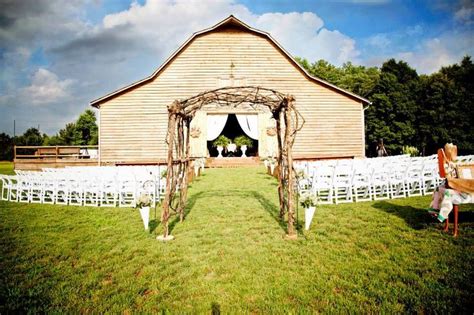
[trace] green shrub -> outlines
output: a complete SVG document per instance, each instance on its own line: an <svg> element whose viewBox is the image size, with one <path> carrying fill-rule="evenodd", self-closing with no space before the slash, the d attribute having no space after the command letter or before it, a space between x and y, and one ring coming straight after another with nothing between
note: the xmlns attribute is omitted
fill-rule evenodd
<svg viewBox="0 0 474 315"><path fill-rule="evenodd" d="M251 148L253 147L253 143L251 139L244 135L240 135L242 136L239 136L234 139L234 143L238 146L241 147L245 145L249 148Z"/></svg>
<svg viewBox="0 0 474 315"><path fill-rule="evenodd" d="M212 145L214 146L212 147L216 147L220 146L225 147L231 143L230 139L223 135L222 135L217 138L217 139L213 141Z"/></svg>
<svg viewBox="0 0 474 315"><path fill-rule="evenodd" d="M408 154L413 157L418 156L419 156L419 151L416 147L410 146L403 146L402 149L402 153L404 154Z"/></svg>

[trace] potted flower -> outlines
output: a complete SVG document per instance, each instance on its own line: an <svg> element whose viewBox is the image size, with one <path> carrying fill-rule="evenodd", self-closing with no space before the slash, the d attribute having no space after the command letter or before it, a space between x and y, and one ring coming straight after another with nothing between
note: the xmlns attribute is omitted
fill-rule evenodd
<svg viewBox="0 0 474 315"><path fill-rule="evenodd" d="M267 169L269 173L269 175L274 175L274 172L277 165L277 159L274 157L268 157L268 164Z"/></svg>
<svg viewBox="0 0 474 315"><path fill-rule="evenodd" d="M305 192L300 195L300 202L301 206L305 209L305 229L308 230L310 226L313 217L316 209L316 197L309 193L310 192Z"/></svg>
<svg viewBox="0 0 474 315"><path fill-rule="evenodd" d="M200 174L200 170L201 166L199 161L200 160L196 159L193 164L194 170L194 174L197 178Z"/></svg>
<svg viewBox="0 0 474 315"><path fill-rule="evenodd" d="M230 139L223 135L222 135L217 138L217 139L213 141L212 145L217 148L218 154L218 158L222 158L223 157L222 154L223 148L230 144Z"/></svg>
<svg viewBox="0 0 474 315"><path fill-rule="evenodd" d="M240 135L242 136L239 136L234 139L234 143L238 146L239 146L242 152L242 157L246 157L245 153L248 148L252 148L253 147L253 143L251 139L244 135Z"/></svg>
<svg viewBox="0 0 474 315"><path fill-rule="evenodd" d="M140 213L144 226L145 230L149 229L148 228L149 222L149 215L150 211L151 199L150 195L149 195L145 193L141 193L136 202L136 208L139 208Z"/></svg>

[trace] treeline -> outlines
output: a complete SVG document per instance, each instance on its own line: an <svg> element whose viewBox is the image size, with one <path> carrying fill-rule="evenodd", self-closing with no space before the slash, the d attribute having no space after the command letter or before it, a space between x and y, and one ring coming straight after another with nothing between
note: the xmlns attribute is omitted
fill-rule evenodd
<svg viewBox="0 0 474 315"><path fill-rule="evenodd" d="M457 144L460 154L474 154L474 148L474 66L470 57L466 56L459 64L443 67L437 72L430 75L420 75L404 61L389 60L384 63L381 68L373 67L356 66L350 63L346 63L341 67L336 67L323 60L311 63L304 59L299 59L300 64L311 74L364 97L373 102L365 112L366 134L366 152L368 156L374 156L377 139L382 138L390 154L401 154L403 146L412 146L417 148L421 154L426 155L432 154L446 143L451 142Z"/></svg>
<svg viewBox="0 0 474 315"><path fill-rule="evenodd" d="M36 146L75 145L98 145L98 127L96 121L96 116L94 112L88 109L80 115L78 119L75 122L69 123L55 135L49 137L46 133L41 134L40 130L36 128L29 128L21 135L13 138L4 133L0 133L0 160L13 160L13 146Z"/></svg>

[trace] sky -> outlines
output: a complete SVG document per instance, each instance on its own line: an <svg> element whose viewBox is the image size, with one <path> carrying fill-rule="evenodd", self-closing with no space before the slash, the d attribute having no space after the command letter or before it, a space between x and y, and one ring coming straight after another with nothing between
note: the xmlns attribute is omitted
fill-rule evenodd
<svg viewBox="0 0 474 315"><path fill-rule="evenodd" d="M429 74L437 71L440 67L460 62L463 56L474 54L474 0L429 0L425 1L369 0L263 0L141 0L137 1L115 0L0 0L0 131L13 135L15 120L17 136L33 126L50 135L55 134L69 122L75 121L80 113L89 107L90 101L150 75L194 32L210 27L232 14L250 26L268 32L292 55L305 58L312 62L323 59L339 66L346 62L367 66L380 66L389 58L406 61L421 74Z"/></svg>

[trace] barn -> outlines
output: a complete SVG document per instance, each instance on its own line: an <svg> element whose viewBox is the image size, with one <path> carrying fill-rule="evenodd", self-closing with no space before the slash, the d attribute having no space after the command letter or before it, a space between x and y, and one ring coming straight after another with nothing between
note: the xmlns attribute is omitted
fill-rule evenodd
<svg viewBox="0 0 474 315"><path fill-rule="evenodd" d="M148 77L92 101L91 105L99 110L99 164L104 165L137 164L151 164L165 162L168 153L166 142L168 119L167 106L176 100L182 100L206 91L227 87L260 87L274 90L294 97L296 107L305 120L303 128L298 132L293 148L293 159L320 159L365 157L364 110L369 104L368 100L310 75L295 61L293 57L266 32L252 28L232 15L213 26L195 33L155 71ZM254 141L255 145L249 154L260 158L275 155L277 148L274 119L268 109L250 106L228 107L218 107L211 104L198 111L191 123L190 149L192 158L217 156L211 142L221 134L231 138L243 133Z"/></svg>

